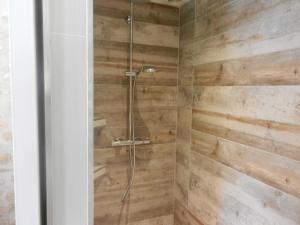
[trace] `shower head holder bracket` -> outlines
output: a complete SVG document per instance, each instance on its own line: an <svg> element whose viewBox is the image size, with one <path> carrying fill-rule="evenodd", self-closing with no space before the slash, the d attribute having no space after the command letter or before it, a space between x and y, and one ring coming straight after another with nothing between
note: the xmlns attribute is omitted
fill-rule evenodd
<svg viewBox="0 0 300 225"><path fill-rule="evenodd" d="M125 76L132 77L136 77L137 75L137 73L133 71L132 72L128 71L129 72L125 72Z"/></svg>

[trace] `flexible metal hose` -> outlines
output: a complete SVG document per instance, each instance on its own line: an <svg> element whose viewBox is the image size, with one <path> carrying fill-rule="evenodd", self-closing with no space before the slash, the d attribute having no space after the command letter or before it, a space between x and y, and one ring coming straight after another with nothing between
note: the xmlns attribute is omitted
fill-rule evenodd
<svg viewBox="0 0 300 225"><path fill-rule="evenodd" d="M132 112L132 119L131 123L132 127L132 137L131 135L132 144L129 148L130 156L131 174L130 181L128 185L127 186L126 190L123 195L122 200L122 202L124 202L128 196L131 188L132 188L134 180L135 175L136 159L136 153L135 134L135 118L134 114L135 108L134 110L135 102L135 93L136 81L137 77L135 77L133 81L133 83L132 88L133 86L132 95L132 106L129 107L132 107L131 114Z"/></svg>

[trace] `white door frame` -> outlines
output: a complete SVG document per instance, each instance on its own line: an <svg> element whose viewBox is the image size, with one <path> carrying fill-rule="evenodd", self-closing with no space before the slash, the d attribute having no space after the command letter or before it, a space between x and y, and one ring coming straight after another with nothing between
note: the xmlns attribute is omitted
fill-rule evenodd
<svg viewBox="0 0 300 225"><path fill-rule="evenodd" d="M47 221L49 225L93 225L93 203L94 199L93 190L93 0L43 0L43 24L45 87L45 108L47 175ZM72 132L76 129L81 132Z"/></svg>
<svg viewBox="0 0 300 225"><path fill-rule="evenodd" d="M38 91L37 87L38 77L37 46L36 33L35 0L26 0L22 1L14 0L10 0L10 14L9 18L10 28L10 39L11 55L10 60L11 64L12 84L12 102L13 142L14 178L15 204L15 211L16 225L40 225L41 218L40 199L39 146L38 97Z"/></svg>
<svg viewBox="0 0 300 225"><path fill-rule="evenodd" d="M40 108L40 90L38 82L40 82L39 57L39 45L37 23L37 11L36 0L10 0L10 23L12 90L13 125L14 171L15 201L15 211L16 225L43 225L44 218L43 211L43 191L42 186L43 174L41 174L41 160L41 147L43 144L41 138L41 123L44 123ZM79 225L93 225L93 0L77 0L85 2L86 9L84 17L86 21L85 40L87 66L85 72L81 75L87 77L86 95L87 95L86 101L81 102L81 107L87 107L86 127L85 130L86 146L84 154L86 154L87 166L84 172L85 180L81 179L85 186L88 193L78 193L78 195L84 194L87 207L84 211L84 224ZM51 18L48 13L49 7L49 2L54 2L54 0L43 0L44 51L45 71L45 90L46 130L46 155L51 162L53 156L51 147L52 143L51 136L51 132L55 132L55 128L51 127L52 123L50 118L51 100L51 86L48 82L52 75L51 53L50 38L49 32L51 23ZM52 218L52 212L51 207L53 195L51 187L47 186L48 221L48 225L70 225L68 224L51 224ZM68 210L68 217L70 217L72 211Z"/></svg>

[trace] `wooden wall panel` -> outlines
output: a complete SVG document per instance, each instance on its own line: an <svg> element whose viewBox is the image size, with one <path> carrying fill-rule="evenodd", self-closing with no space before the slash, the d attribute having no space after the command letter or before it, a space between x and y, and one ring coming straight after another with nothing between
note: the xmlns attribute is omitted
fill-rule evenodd
<svg viewBox="0 0 300 225"><path fill-rule="evenodd" d="M153 141L151 145L137 147L137 161L134 185L128 201L122 204L121 199L130 178L130 163L128 149L119 147L113 149L110 142L119 137L126 139L128 130L128 79L124 76L129 67L129 33L126 19L129 13L129 0L95 0L94 5L94 63L95 67L94 82L94 113L95 119L106 119L106 126L95 130L95 166L103 166L106 172L95 180L95 225L173 225L173 200L175 149L177 110L177 77L179 30L179 10L172 7L150 3L146 4L139 4L135 6L134 62L134 69L138 70L142 65L155 65L159 70L154 74L141 74L137 82L136 93L136 106L135 110L136 136L144 138L148 137Z"/></svg>
<svg viewBox="0 0 300 225"><path fill-rule="evenodd" d="M294 0L246 1L239 0L213 1L193 0L180 8L181 21L180 34L178 119L176 157L175 196L176 200L174 223L182 225L195 224L214 225L218 224L229 225L248 225L252 224L267 225L293 225L300 224L300 143L299 139L300 131L299 117L300 93L299 55L300 45L299 1ZM196 219L191 221L191 217Z"/></svg>
<svg viewBox="0 0 300 225"><path fill-rule="evenodd" d="M125 148L100 148L95 150L95 165L104 165L106 169L106 174L95 181L95 220L96 224L130 224L140 221L151 220L163 216L172 215L173 203L173 196L172 192L173 186L173 182L172 178L174 173L174 152L175 144L160 144L145 146L139 146L137 149L137 160L135 181L133 189L130 196L130 200L124 204L119 203L128 182L130 174L130 170L128 166L129 159L128 150Z"/></svg>
<svg viewBox="0 0 300 225"><path fill-rule="evenodd" d="M300 78L299 74L300 68L299 62L300 56L300 52L299 48L294 50L290 50L256 56L238 59L228 60L195 66L195 77L194 84L201 86L209 86L220 85L224 86L239 85L251 85L255 86L268 85L281 85L279 84L291 85L300 84Z"/></svg>
<svg viewBox="0 0 300 225"><path fill-rule="evenodd" d="M197 31L198 26L202 29L203 25L198 20L202 21L206 18L202 18L200 13L193 26L195 38L192 42L186 43L186 47L194 50L194 60L196 64L202 64L224 60L253 56L298 48L299 38L299 28L297 23L299 15L298 13L299 3L298 1L289 1L288 3L281 1L277 4L273 4L257 16L255 13L243 23L239 22L234 24L225 30L220 29L220 32L217 28L217 33L214 33L205 37L198 37L198 33L205 33L205 31ZM213 26L214 22L209 20L206 24L206 26ZM216 18L214 14L215 19L222 21L222 16ZM233 4L244 4L238 1ZM278 2L273 0L267 2ZM249 11L251 11L251 7L249 7Z"/></svg>
<svg viewBox="0 0 300 225"><path fill-rule="evenodd" d="M195 87L194 94L194 108L201 111L210 111L218 113L229 114L233 116L239 116L253 118L257 118L268 121L275 121L279 123L283 123L295 125L299 125L300 121L299 112L300 114L299 102L300 90L298 86L246 86L229 86L225 87L221 86L205 87L193 86Z"/></svg>
<svg viewBox="0 0 300 225"><path fill-rule="evenodd" d="M173 26L157 24L152 24L154 23L136 21L134 24L134 30L135 34L134 38L136 43L150 45L168 47L172 47L176 48L178 44L178 40L177 39L178 35L178 31L177 26ZM126 19L122 18L116 18L105 16L95 15L94 34L94 38L97 40L102 40L120 42L124 42L128 41L128 36L124 35L128 31L128 27L126 23ZM160 34L164 33L164 35ZM144 41L147 40L147 42Z"/></svg>
<svg viewBox="0 0 300 225"><path fill-rule="evenodd" d="M192 225L203 225L197 218L190 213L188 209L183 206L179 201L175 201L174 216L174 225L181 225L185 224Z"/></svg>
<svg viewBox="0 0 300 225"><path fill-rule="evenodd" d="M151 0L149 1L155 3L160 4L173 6L175 7L179 7L189 1L190 0L174 0L176 1L168 0Z"/></svg>
<svg viewBox="0 0 300 225"><path fill-rule="evenodd" d="M165 7L161 5L148 3L149 4L135 4L135 20L138 21L166 25L174 26L178 26L178 10L176 10L172 7ZM109 1L95 1L94 6L94 14L99 15L122 19L127 18L130 12L130 5L128 4L128 0L111 0Z"/></svg>
<svg viewBox="0 0 300 225"><path fill-rule="evenodd" d="M211 213L204 216L203 221L211 219L211 214L215 214L215 220L220 217L224 220L224 224L256 224L288 224L299 224L299 218L298 213L299 209L299 199L261 182L251 177L237 171L217 161L200 154L192 152L190 187L192 193L202 195L204 197L200 200L193 194L190 197L194 204L193 212L197 213L200 207L204 207L207 205L213 209ZM242 215L243 212L247 214ZM233 221L229 223L228 221Z"/></svg>

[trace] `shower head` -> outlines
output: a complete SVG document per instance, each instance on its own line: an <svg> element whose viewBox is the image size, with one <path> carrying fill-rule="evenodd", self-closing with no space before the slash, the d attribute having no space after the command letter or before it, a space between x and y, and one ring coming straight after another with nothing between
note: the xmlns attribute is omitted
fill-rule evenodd
<svg viewBox="0 0 300 225"><path fill-rule="evenodd" d="M147 3L150 1L148 0L131 0L132 3L143 4Z"/></svg>
<svg viewBox="0 0 300 225"><path fill-rule="evenodd" d="M152 66L142 66L141 71L141 72L152 73L153 73L157 71L156 67Z"/></svg>
<svg viewBox="0 0 300 225"><path fill-rule="evenodd" d="M149 65L145 66L142 66L138 72L135 74L138 75L143 72L148 73L153 73L157 72L157 71L156 67Z"/></svg>

